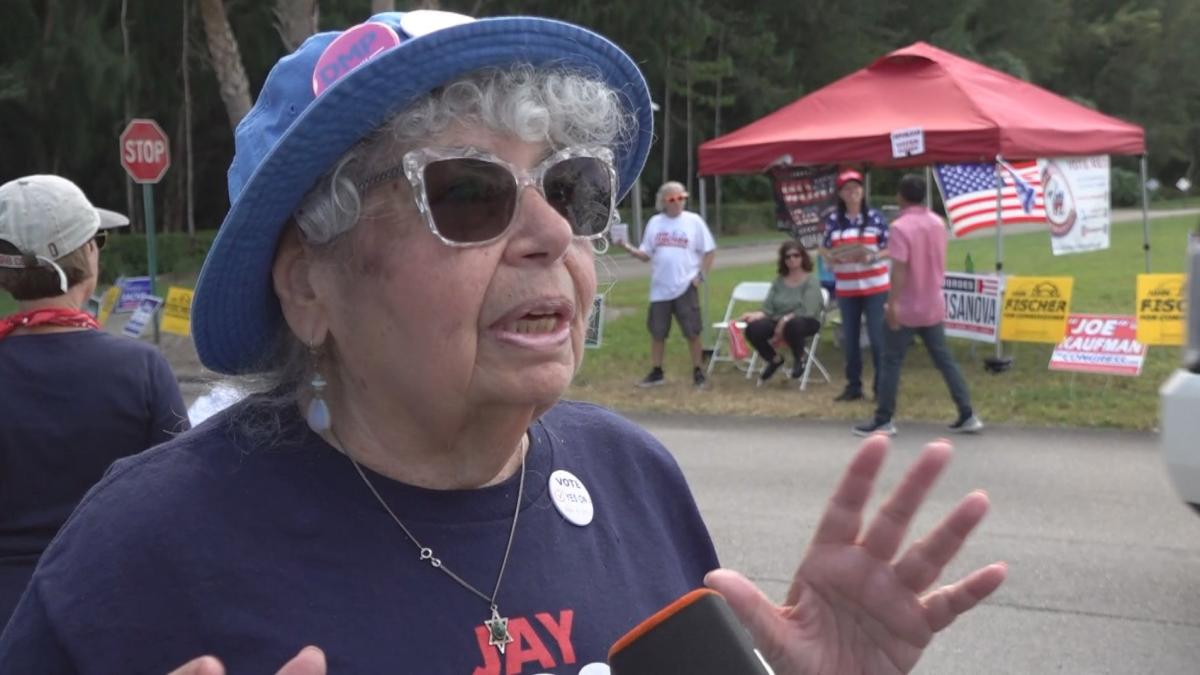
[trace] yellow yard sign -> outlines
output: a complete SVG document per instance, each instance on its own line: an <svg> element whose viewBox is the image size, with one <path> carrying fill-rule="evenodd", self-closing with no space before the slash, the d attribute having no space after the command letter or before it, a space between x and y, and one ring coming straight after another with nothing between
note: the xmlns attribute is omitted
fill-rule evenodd
<svg viewBox="0 0 1200 675"><path fill-rule="evenodd" d="M161 326L161 331L184 336L190 336L190 309L194 291L186 288L171 286L168 291L163 311Z"/></svg>
<svg viewBox="0 0 1200 675"><path fill-rule="evenodd" d="M1073 287L1073 277L1012 277L1006 277L1004 298L1000 328L1000 338L1004 340L1026 342L1058 343L1064 337Z"/></svg>
<svg viewBox="0 0 1200 675"><path fill-rule="evenodd" d="M106 324L121 294L122 289L119 283L107 289L102 298L97 316L97 321L102 327Z"/></svg>
<svg viewBox="0 0 1200 675"><path fill-rule="evenodd" d="M1185 341L1185 325L1186 307L1184 274L1139 274L1137 278L1137 340L1146 345L1183 345Z"/></svg>

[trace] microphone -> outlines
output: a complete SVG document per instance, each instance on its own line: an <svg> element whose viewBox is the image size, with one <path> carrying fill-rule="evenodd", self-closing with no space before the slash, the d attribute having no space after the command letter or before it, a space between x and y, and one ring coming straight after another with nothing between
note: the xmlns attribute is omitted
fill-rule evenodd
<svg viewBox="0 0 1200 675"><path fill-rule="evenodd" d="M714 591L703 588L692 591L669 604L631 630L617 641L609 651L608 659L612 675L668 675L672 673L686 673L690 675L771 675L772 672L755 650L748 634L738 621L722 596Z"/></svg>

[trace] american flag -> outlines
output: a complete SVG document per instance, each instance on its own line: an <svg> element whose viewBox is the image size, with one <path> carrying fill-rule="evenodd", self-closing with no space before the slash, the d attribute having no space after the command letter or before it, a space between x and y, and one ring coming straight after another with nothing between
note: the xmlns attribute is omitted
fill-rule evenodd
<svg viewBox="0 0 1200 675"><path fill-rule="evenodd" d="M955 236L959 237L975 230L996 226L996 191L994 166L989 163L970 164L936 165L934 171ZM1044 222L1045 218L1040 173L1036 159L1023 162L1001 163L1004 183L1001 189L1003 223Z"/></svg>

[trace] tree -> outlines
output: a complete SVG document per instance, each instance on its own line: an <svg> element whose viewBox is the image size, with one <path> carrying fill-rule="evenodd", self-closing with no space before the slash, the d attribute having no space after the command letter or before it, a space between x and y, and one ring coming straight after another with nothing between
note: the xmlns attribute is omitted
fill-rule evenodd
<svg viewBox="0 0 1200 675"><path fill-rule="evenodd" d="M252 104L249 92L249 85L243 65L237 41L227 18L222 0L199 0L201 13L213 66L220 85L220 96L225 106L231 129L236 127L241 120L249 111Z"/></svg>

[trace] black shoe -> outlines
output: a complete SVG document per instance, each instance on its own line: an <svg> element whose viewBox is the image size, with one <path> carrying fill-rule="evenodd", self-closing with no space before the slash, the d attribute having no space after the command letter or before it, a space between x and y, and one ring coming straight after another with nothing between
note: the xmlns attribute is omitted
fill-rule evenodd
<svg viewBox="0 0 1200 675"><path fill-rule="evenodd" d="M949 430L959 433L978 433L983 430L984 426L983 422L976 416L970 412L965 415L960 414L957 420L949 426Z"/></svg>
<svg viewBox="0 0 1200 675"><path fill-rule="evenodd" d="M643 388L664 385L664 376L662 368L658 367L654 367L650 372L643 380L638 383L638 386Z"/></svg>
<svg viewBox="0 0 1200 675"><path fill-rule="evenodd" d="M768 363L764 368L758 379L758 384L761 385L770 379L785 362L784 358L778 356L777 360Z"/></svg>
<svg viewBox="0 0 1200 675"><path fill-rule="evenodd" d="M864 396L861 390L854 390L847 388L833 400L836 402L845 402L862 400Z"/></svg>
<svg viewBox="0 0 1200 675"><path fill-rule="evenodd" d="M693 373L693 383L696 388L703 388L707 383L706 377L702 369L698 367L695 367Z"/></svg>
<svg viewBox="0 0 1200 675"><path fill-rule="evenodd" d="M890 437L896 435L897 431L894 425L891 421L881 421L877 419L873 421L853 426L851 431L856 435L864 437L870 436L876 434L882 434Z"/></svg>

